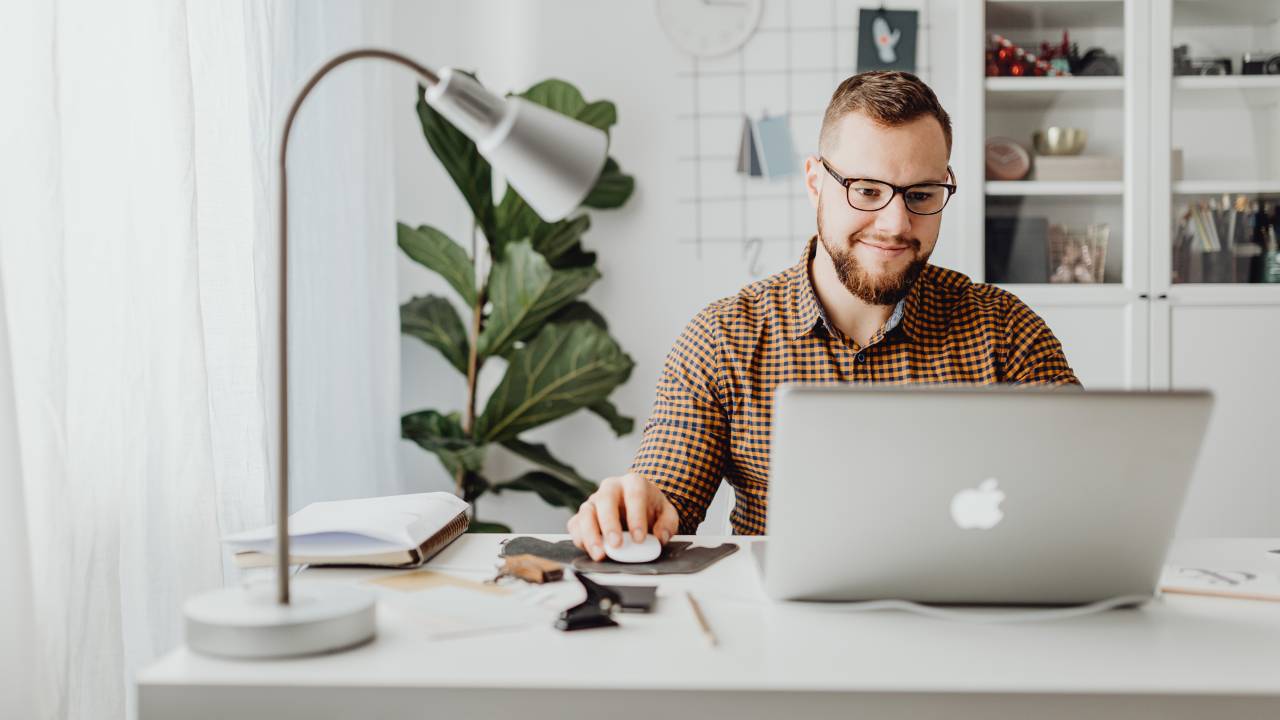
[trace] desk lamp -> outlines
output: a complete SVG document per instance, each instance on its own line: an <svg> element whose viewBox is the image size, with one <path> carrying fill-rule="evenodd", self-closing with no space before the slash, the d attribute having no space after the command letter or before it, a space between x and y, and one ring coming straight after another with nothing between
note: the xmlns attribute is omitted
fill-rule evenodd
<svg viewBox="0 0 1280 720"><path fill-rule="evenodd" d="M187 646L196 652L227 657L256 658L297 656L352 648L375 637L375 605L373 593L359 588L315 581L290 582L288 519L289 497L288 370L288 234L286 161L290 132L300 107L315 85L333 69L353 59L372 58L391 61L415 71L426 84L426 101L477 145L478 150L537 213L548 222L558 221L579 206L594 185L605 164L608 140L605 132L519 97L502 98L486 90L472 77L447 67L437 73L400 54L380 49L357 49L334 57L313 74L296 96L285 120L279 158L279 444L277 482L276 555L277 591L274 598L255 587L226 588L191 597L184 606Z"/></svg>

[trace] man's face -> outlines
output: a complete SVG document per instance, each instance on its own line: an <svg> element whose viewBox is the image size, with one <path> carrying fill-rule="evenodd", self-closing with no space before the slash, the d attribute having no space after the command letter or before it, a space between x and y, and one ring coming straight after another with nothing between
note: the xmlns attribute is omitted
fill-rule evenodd
<svg viewBox="0 0 1280 720"><path fill-rule="evenodd" d="M941 214L922 216L909 212L900 192L889 205L877 211L859 211L848 204L845 188L828 173L817 157L809 157L805 162L807 192L817 211L818 235L844 286L855 296L870 304L893 305L906 296L933 251L940 230ZM846 178L869 178L901 186L927 182L949 183L946 140L938 120L926 115L899 127L883 127L861 113L853 112L843 118L824 156L835 171Z"/></svg>

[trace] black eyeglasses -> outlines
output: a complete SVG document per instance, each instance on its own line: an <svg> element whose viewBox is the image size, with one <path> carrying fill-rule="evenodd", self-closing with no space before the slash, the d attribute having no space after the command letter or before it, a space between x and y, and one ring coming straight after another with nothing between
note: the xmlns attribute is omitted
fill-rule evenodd
<svg viewBox="0 0 1280 720"><path fill-rule="evenodd" d="M824 158L819 158L825 168L845 189L848 203L853 209L869 212L878 211L888 206L897 194L902 193L907 210L918 215L932 215L941 212L957 189L956 184L940 183L922 183L901 187L883 181L867 178L846 178L836 172ZM948 166L948 174L951 179L955 178L953 171Z"/></svg>

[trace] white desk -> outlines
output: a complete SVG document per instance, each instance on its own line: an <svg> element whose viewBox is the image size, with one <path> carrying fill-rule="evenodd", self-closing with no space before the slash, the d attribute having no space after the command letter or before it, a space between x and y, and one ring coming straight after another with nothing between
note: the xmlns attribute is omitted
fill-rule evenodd
<svg viewBox="0 0 1280 720"><path fill-rule="evenodd" d="M761 598L749 549L744 549L698 575L658 577L660 600L653 615L617 615L622 627L566 633L546 628L437 641L381 612L376 641L346 653L292 660L240 662L206 658L179 647L139 674L140 718L396 718L405 717L634 718L923 717L1149 718L1280 718L1280 603L1169 595L1142 608L1054 622L992 625L940 621L899 612L843 613L769 603ZM1179 542L1169 556L1172 563L1280 571L1280 540L1206 540ZM468 535L453 544L431 565L491 569L500 536ZM693 589L721 642L713 649L698 632L682 591ZM372 571L315 570L359 577ZM692 539L709 545L721 541L702 536Z"/></svg>

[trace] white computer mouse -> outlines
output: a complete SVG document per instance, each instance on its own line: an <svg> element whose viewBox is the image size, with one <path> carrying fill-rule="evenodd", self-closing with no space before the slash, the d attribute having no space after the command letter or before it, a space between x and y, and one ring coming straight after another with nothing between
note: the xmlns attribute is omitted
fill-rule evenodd
<svg viewBox="0 0 1280 720"><path fill-rule="evenodd" d="M626 563L641 563L655 560L660 556L662 548L660 543L654 535L648 533L644 540L638 543L634 541L629 533L623 533L621 546L615 547L604 542L604 551L607 557L617 562Z"/></svg>

